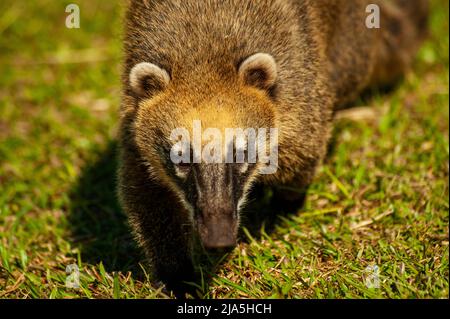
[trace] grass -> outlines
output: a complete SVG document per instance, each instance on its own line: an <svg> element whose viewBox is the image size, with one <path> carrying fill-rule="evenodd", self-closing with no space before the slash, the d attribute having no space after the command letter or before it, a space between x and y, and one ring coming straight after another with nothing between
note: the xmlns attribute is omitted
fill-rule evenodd
<svg viewBox="0 0 450 319"><path fill-rule="evenodd" d="M129 233L124 215L120 211L114 195L115 141L120 91L121 17L123 10L117 1L78 1L81 9L81 29L64 28L66 1L38 0L25 3L21 1L0 1L0 231L0 298L171 298L167 292L152 285L145 264ZM449 298L449 196L448 25L448 1L434 0L431 24L431 36L420 52L414 68L394 92L374 96L358 104L370 107L370 116L357 121L346 118L338 120L330 153L309 190L304 207L296 214L277 218L272 225L262 225L259 232L244 231L246 239L224 258L211 275L204 269L205 280L198 285L201 296L210 298ZM66 265L77 264L80 270L80 289L66 288ZM366 267L379 266L379 288L367 288L365 281L369 275Z"/></svg>

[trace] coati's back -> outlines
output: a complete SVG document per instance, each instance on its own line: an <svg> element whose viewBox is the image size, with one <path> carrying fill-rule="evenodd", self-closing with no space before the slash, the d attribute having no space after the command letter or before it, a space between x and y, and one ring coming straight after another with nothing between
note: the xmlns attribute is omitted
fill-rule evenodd
<svg viewBox="0 0 450 319"><path fill-rule="evenodd" d="M193 74L198 71L197 67L207 64L217 69L225 69L239 63L243 56L262 51L272 52L276 55L289 54L290 50L294 48L292 43L299 27L297 25L298 15L293 8L291 1L279 0L213 0L205 1L173 0L153 1L131 0L126 20L125 49L127 55L126 66L131 67L141 60L158 61L161 65L182 76L185 72Z"/></svg>
<svg viewBox="0 0 450 319"><path fill-rule="evenodd" d="M351 101L369 85L384 85L391 84L401 76L411 64L417 50L427 34L427 23L429 11L429 0L293 0L300 6L307 3L316 18L315 31L320 40L325 45L326 58L329 68L329 79L336 97L336 108ZM373 3L380 8L380 29L370 29L366 24L368 16L372 13Z"/></svg>

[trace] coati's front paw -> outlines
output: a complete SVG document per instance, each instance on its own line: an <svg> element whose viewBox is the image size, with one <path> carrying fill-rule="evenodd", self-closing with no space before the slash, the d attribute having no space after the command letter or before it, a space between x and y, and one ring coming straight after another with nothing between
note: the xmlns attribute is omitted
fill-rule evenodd
<svg viewBox="0 0 450 319"><path fill-rule="evenodd" d="M186 294L194 296L196 295L195 287L192 283L196 282L196 277L194 267L191 261L188 262L186 261L174 267L174 265L164 265L162 264L156 265L156 276L161 282L165 284L166 288L170 291L172 291L177 298L185 298Z"/></svg>
<svg viewBox="0 0 450 319"><path fill-rule="evenodd" d="M273 206L288 214L296 213L303 205L306 197L307 191L307 187L301 187L297 188L291 187L283 187L275 189L271 201L272 206Z"/></svg>

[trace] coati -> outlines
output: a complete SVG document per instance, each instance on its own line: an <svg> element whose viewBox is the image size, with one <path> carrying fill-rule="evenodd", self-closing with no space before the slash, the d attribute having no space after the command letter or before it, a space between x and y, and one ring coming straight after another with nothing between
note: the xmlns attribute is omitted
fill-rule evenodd
<svg viewBox="0 0 450 319"><path fill-rule="evenodd" d="M428 4L426 0L159 0L129 0L125 26L124 45L123 91L120 127L120 162L118 191L122 207L128 215L138 241L150 259L156 277L173 287L193 274L191 255L193 236L198 236L206 248L235 246L241 206L253 184L282 185L300 189L311 183L316 167L324 156L330 135L334 110L348 103L369 86L388 84L400 77L409 66L425 34ZM260 175L257 164L175 164L170 160L171 132L176 128L183 128L192 133L192 121L201 121L203 127L212 127L222 131L226 128L278 128L278 168L275 174ZM366 28L367 6L373 2L381 8L381 26L378 30ZM294 195L286 192L286 201Z"/></svg>

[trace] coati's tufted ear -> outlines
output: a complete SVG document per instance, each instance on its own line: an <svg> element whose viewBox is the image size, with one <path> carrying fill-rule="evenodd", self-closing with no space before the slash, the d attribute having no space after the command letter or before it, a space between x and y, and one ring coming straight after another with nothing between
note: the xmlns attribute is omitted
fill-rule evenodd
<svg viewBox="0 0 450 319"><path fill-rule="evenodd" d="M136 65L131 69L129 77L130 85L134 93L141 97L148 97L157 92L161 91L166 88L170 81L170 77L167 71L151 63L143 62Z"/></svg>
<svg viewBox="0 0 450 319"><path fill-rule="evenodd" d="M275 59L269 54L263 53L258 53L249 57L240 65L239 70L239 76L242 81L247 85L253 86L265 90L267 90L274 86L277 79L277 67Z"/></svg>

